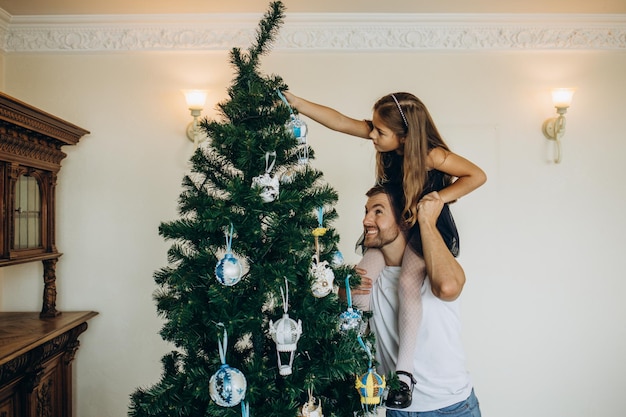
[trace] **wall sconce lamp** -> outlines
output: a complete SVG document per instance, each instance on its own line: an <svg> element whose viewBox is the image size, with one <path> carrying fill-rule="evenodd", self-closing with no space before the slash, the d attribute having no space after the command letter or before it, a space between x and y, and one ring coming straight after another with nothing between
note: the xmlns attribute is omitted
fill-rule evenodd
<svg viewBox="0 0 626 417"><path fill-rule="evenodd" d="M200 143L206 140L206 136L200 129L198 121L206 101L207 94L207 90L184 90L183 92L192 117L193 117L193 121L188 124L186 131L187 138L194 143L196 149Z"/></svg>
<svg viewBox="0 0 626 417"><path fill-rule="evenodd" d="M566 119L564 115L571 104L575 89L571 88L559 88L552 90L552 99L558 115L559 116L545 120L542 128L544 135L547 139L555 141L556 147L556 154L554 160L555 163L560 163L561 159L561 144L560 140L563 136L565 132Z"/></svg>

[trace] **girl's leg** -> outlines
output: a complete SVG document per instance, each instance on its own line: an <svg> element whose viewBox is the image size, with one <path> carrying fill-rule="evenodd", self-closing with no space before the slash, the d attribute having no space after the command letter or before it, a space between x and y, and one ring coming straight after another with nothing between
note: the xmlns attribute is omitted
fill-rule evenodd
<svg viewBox="0 0 626 417"><path fill-rule="evenodd" d="M366 270L366 276L372 280L372 285L375 283L385 265L385 261L381 251L378 249L369 248L367 249L357 267ZM361 295L354 294L352 297L352 301L354 306L363 311L370 311L370 300L371 294Z"/></svg>
<svg viewBox="0 0 626 417"><path fill-rule="evenodd" d="M424 260L418 255L408 245L403 256L401 274L399 279L398 298L399 307L398 314L398 325L399 347L398 358L396 366L396 371L405 371L413 374L414 358L419 327L421 323L422 311L421 289L426 273L426 268ZM399 373L398 377L410 387L411 385L410 377Z"/></svg>

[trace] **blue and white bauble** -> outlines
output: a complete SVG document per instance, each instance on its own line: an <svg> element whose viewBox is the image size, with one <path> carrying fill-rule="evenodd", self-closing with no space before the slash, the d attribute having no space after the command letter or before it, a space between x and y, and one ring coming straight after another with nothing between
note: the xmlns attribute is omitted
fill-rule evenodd
<svg viewBox="0 0 626 417"><path fill-rule="evenodd" d="M362 314L359 310L349 307L347 310L340 314L339 319L339 329L342 333L346 333L352 330L358 330L359 334L363 332L366 323L362 320Z"/></svg>
<svg viewBox="0 0 626 417"><path fill-rule="evenodd" d="M340 266L344 264L344 258L342 254L339 250L337 250L332 253L331 264L336 267Z"/></svg>
<svg viewBox="0 0 626 417"><path fill-rule="evenodd" d="M232 407L237 405L244 399L247 386L247 382L245 376L241 371L224 363L210 379L209 384L209 392L212 400L216 402L219 406L226 407Z"/></svg>
<svg viewBox="0 0 626 417"><path fill-rule="evenodd" d="M236 284L241 280L243 269L241 264L238 259L234 257L232 253L226 253L222 259L217 263L215 270L215 274L218 281L222 284L226 286L232 286Z"/></svg>
<svg viewBox="0 0 626 417"><path fill-rule="evenodd" d="M306 143L307 127L306 123L302 120L296 116L292 115L290 121L286 123L286 127L289 132L293 134L296 139L298 144L302 144Z"/></svg>

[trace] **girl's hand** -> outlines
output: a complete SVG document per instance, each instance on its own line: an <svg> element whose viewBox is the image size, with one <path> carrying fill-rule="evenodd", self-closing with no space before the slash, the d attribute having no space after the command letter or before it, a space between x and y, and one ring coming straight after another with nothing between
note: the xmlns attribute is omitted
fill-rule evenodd
<svg viewBox="0 0 626 417"><path fill-rule="evenodd" d="M360 275L361 280L360 285L356 287L351 289L351 292L356 295L366 295L370 293L372 288L372 279L366 276L367 272L365 269L356 267L355 271Z"/></svg>
<svg viewBox="0 0 626 417"><path fill-rule="evenodd" d="M417 219L420 224L428 224L435 225L443 207L444 202L438 192L434 191L430 193L425 195L418 203Z"/></svg>
<svg viewBox="0 0 626 417"><path fill-rule="evenodd" d="M285 98L291 106L297 109L296 105L295 107L295 102L297 99L298 98L288 91L282 91L282 93Z"/></svg>
<svg viewBox="0 0 626 417"><path fill-rule="evenodd" d="M354 270L360 275L361 281L357 287L351 288L351 295L369 295L371 291L372 287L372 280L368 277L364 275L368 272L364 269L358 267ZM346 295L346 291L345 287L340 287L338 291L338 295L341 299L345 301L347 299Z"/></svg>

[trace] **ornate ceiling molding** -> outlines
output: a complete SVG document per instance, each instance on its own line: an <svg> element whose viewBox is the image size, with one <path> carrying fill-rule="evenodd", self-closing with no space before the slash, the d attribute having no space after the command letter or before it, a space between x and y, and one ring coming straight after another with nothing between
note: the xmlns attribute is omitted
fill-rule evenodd
<svg viewBox="0 0 626 417"><path fill-rule="evenodd" d="M304 52L311 51L363 52L368 51L403 51L532 50L626 50L626 15L591 15L449 14L356 14L288 14L274 46L275 50ZM245 47L249 45L260 16L247 14L199 15L158 15L126 16L113 15L83 16L47 16L13 17L0 14L0 49L7 53L96 52L229 50L234 46Z"/></svg>

